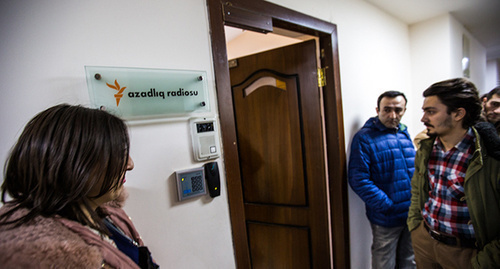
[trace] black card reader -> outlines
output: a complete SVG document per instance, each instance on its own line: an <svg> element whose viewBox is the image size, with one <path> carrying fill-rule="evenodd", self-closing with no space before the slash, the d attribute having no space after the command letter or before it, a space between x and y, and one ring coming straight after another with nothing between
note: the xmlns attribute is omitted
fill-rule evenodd
<svg viewBox="0 0 500 269"><path fill-rule="evenodd" d="M215 197L220 195L220 177L219 173L218 164L217 162L209 162L211 163L206 163L204 166L205 172L205 176L210 196Z"/></svg>

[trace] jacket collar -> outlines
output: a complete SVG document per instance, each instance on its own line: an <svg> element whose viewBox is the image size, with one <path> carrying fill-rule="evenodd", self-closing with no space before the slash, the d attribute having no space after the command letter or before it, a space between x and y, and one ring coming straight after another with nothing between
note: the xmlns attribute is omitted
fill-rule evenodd
<svg viewBox="0 0 500 269"><path fill-rule="evenodd" d="M500 138L496 131L495 127L491 124L486 122L479 122L472 127L473 132L476 139L476 152L479 152L481 157L483 157L487 155L497 160L500 160ZM429 149L432 145L436 137L432 137L430 138L424 139L420 142L422 147Z"/></svg>
<svg viewBox="0 0 500 269"><path fill-rule="evenodd" d="M480 122L475 124L473 128L477 131L476 137L480 137L483 147L485 154L489 155L497 160L500 160L500 137L497 132L494 125L490 123L486 122Z"/></svg>
<svg viewBox="0 0 500 269"><path fill-rule="evenodd" d="M397 131L400 132L404 132L407 128L407 126L401 123L399 124L398 129L390 129L385 126L380 120L378 117L379 116L376 116L371 118L365 123L364 127L369 128L374 128L380 130L378 131L387 132L393 132Z"/></svg>

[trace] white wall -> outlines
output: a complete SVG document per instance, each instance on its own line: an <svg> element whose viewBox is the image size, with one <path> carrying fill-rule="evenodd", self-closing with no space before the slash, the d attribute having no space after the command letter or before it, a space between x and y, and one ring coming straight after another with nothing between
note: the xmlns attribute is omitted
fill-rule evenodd
<svg viewBox="0 0 500 269"><path fill-rule="evenodd" d="M209 92L213 99L215 93L205 0L166 1L108 0L73 1L59 0L42 1L32 0L0 0L0 124L0 160L2 164L24 125L35 113L60 102L89 105L89 100L84 70L84 65L94 65L199 70L207 70L209 78ZM126 208L162 268L235 268L224 174L221 196L211 200L210 196L181 203L176 202L175 184L173 174L176 170L198 167L203 164L192 161L188 126L186 121L130 126L131 155L135 163L135 169L127 174L127 187L130 193ZM219 158L220 169L224 168Z"/></svg>
<svg viewBox="0 0 500 269"><path fill-rule="evenodd" d="M377 98L383 92L389 90L403 91L408 96L410 92L410 71L409 36L407 26L399 21L363 1L338 1L334 8L333 23L337 24L339 40L340 66L346 148L349 157L351 139L368 118L376 115ZM371 268L371 230L365 214L365 206L361 199L349 188L349 201L351 256L351 268ZM413 113L415 104L414 100L408 98L408 109L401 122L412 125L408 120Z"/></svg>
<svg viewBox="0 0 500 269"><path fill-rule="evenodd" d="M450 70L451 62L450 21L448 15L443 15L427 21L416 24L410 26L410 43L412 78L412 100L416 101L418 105L416 115L413 120L419 128L415 129L412 125L412 134L415 135L425 128L418 120L421 115L420 111L423 99L422 92L433 83L453 77Z"/></svg>
<svg viewBox="0 0 500 269"><path fill-rule="evenodd" d="M487 73L486 75L487 79L484 93L488 92L492 89L498 86L500 86L500 59L493 59L488 61L487 62Z"/></svg>
<svg viewBox="0 0 500 269"><path fill-rule="evenodd" d="M464 35L469 40L470 68L470 79L476 86L480 92L483 92L487 81L486 74L487 61L486 56L486 48L478 42L465 28L465 27L456 20L453 16L449 15L450 25L450 31L451 57L450 61L451 65L450 68L452 77L458 77L463 76L462 67L462 58L463 54L462 41Z"/></svg>
<svg viewBox="0 0 500 269"><path fill-rule="evenodd" d="M484 92L487 79L486 74L486 50L454 17L448 14L444 14L426 21L414 24L409 27L410 31L411 57L412 99L418 102L420 107L423 101L422 92L433 83L444 80L459 77L463 77L462 64L462 58L463 54L462 45L462 41L464 34L469 39L470 45L470 79L476 86L480 92ZM413 135L424 129L423 125L419 123L417 129L410 128ZM421 115L420 108L412 119L412 122L419 122Z"/></svg>

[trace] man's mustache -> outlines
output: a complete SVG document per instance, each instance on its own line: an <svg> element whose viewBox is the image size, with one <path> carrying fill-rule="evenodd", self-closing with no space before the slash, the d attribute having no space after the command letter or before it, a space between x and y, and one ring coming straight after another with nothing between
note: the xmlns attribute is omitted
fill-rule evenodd
<svg viewBox="0 0 500 269"><path fill-rule="evenodd" d="M423 124L427 127L435 127L433 125L426 123Z"/></svg>

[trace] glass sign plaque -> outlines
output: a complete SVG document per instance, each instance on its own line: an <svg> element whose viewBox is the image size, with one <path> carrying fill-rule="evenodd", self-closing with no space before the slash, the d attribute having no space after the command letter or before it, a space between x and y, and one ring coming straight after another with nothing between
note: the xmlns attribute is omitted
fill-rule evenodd
<svg viewBox="0 0 500 269"><path fill-rule="evenodd" d="M87 82L91 102L94 107L104 109L124 119L139 119L189 116L197 113L208 112L210 108L205 71L176 70L160 69L115 67L85 66Z"/></svg>

